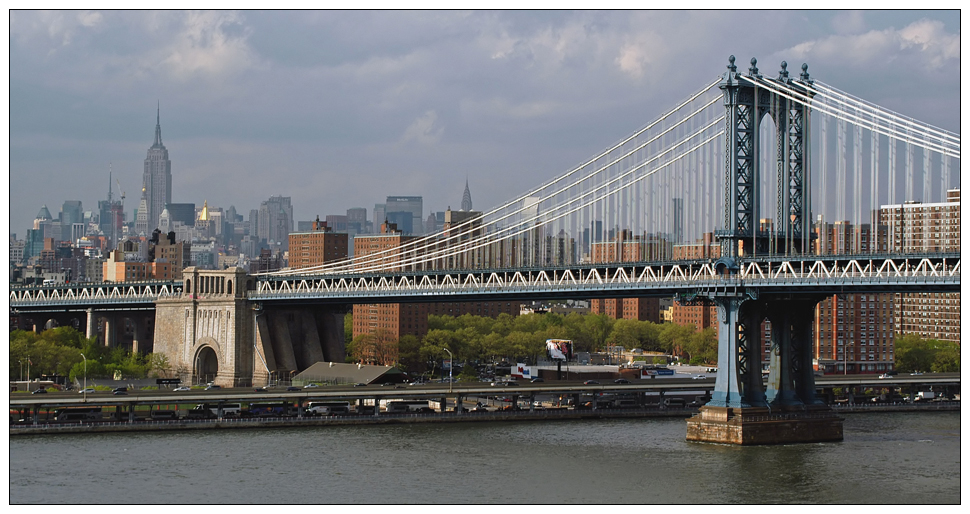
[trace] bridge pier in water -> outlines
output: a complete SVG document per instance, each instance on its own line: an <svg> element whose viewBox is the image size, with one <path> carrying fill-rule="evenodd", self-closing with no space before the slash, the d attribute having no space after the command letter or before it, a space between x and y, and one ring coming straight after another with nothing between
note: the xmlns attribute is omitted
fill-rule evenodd
<svg viewBox="0 0 970 514"><path fill-rule="evenodd" d="M756 255L784 249L786 254L809 254L812 247L810 188L805 187L810 173L810 117L806 108L755 84L763 79L753 58L747 76L737 72L733 55L720 83L726 110L725 148L729 149L725 172L725 228L716 234L721 244L721 257L715 267L727 286L698 293L717 305L719 323L718 370L713 398L688 421L687 440L739 444L771 444L843 440L842 419L815 398L814 371L812 364L812 315L820 297L802 294L761 296L756 288L745 287L740 272L746 253ZM789 221L784 231L767 230L756 223L763 211L760 199L763 168L757 147L762 118L772 117L780 149L774 166L779 186L776 219ZM811 98L816 93L805 64L798 79L790 78L784 61L777 79L765 79L780 89ZM772 334L768 388L764 389L761 360L761 321L771 320Z"/></svg>

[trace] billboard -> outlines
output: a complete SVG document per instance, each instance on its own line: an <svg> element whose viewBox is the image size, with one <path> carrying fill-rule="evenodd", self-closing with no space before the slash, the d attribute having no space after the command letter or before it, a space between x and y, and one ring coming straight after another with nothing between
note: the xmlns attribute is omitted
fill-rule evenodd
<svg viewBox="0 0 970 514"><path fill-rule="evenodd" d="M555 339L549 339L546 341L547 349L547 353L550 359L555 360L572 360L573 354L573 343L571 340Z"/></svg>
<svg viewBox="0 0 970 514"><path fill-rule="evenodd" d="M531 367L523 363L519 363L512 369L511 375L515 378L526 379L530 379L534 378L538 376L538 370L533 370ZM537 372L533 375L533 371Z"/></svg>

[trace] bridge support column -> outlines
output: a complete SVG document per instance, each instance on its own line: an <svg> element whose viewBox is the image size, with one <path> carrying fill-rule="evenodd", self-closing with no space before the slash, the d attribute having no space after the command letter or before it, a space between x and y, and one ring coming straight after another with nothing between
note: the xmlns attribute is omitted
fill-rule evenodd
<svg viewBox="0 0 970 514"><path fill-rule="evenodd" d="M743 296L713 298L718 307L720 325L717 379L711 401L700 408L698 414L688 420L687 440L747 445L839 441L843 440L842 419L824 405L816 405L814 393L814 371L811 365L811 313L816 300L758 299L757 291L749 291ZM768 395L763 391L761 367L761 322L766 316L772 319L772 352Z"/></svg>
<svg viewBox="0 0 970 514"><path fill-rule="evenodd" d="M102 315L105 324L104 333L104 347L112 347L117 345L117 332L119 328L117 315L113 314Z"/></svg>
<svg viewBox="0 0 970 514"><path fill-rule="evenodd" d="M86 330L85 337L89 339L97 336L97 318L93 309L90 308L86 310L87 317L86 318Z"/></svg>
<svg viewBox="0 0 970 514"><path fill-rule="evenodd" d="M464 410L463 403L463 396L460 394L456 394L455 400L456 402L456 415L461 415Z"/></svg>

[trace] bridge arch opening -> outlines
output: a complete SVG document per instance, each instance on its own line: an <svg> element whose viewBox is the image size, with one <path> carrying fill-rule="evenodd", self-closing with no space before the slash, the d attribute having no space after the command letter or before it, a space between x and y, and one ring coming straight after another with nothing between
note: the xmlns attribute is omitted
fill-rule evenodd
<svg viewBox="0 0 970 514"><path fill-rule="evenodd" d="M196 358L196 376L200 384L208 383L214 381L218 372L218 358L215 351L210 346L203 346L199 351Z"/></svg>

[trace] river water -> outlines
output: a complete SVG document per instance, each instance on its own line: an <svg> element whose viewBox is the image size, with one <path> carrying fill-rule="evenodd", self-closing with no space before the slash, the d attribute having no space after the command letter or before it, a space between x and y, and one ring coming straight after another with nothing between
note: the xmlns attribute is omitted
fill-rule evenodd
<svg viewBox="0 0 970 514"><path fill-rule="evenodd" d="M885 504L960 503L960 419L959 412L846 414L844 442L756 447L745 447L685 442L686 425L684 419L645 419L386 425L11 437L10 442L10 503L66 503L204 504L215 503L425 503L443 504L522 503L561 504L584 503L691 504L836 503Z"/></svg>

